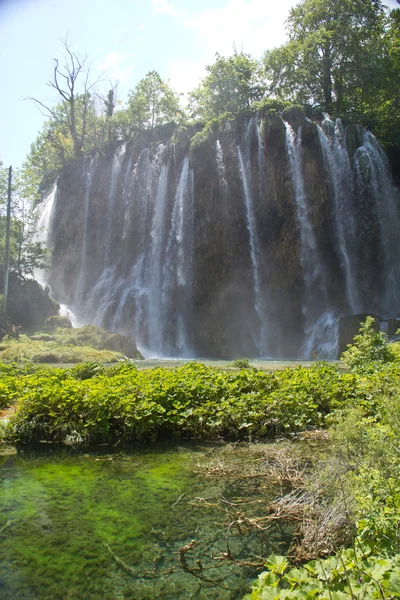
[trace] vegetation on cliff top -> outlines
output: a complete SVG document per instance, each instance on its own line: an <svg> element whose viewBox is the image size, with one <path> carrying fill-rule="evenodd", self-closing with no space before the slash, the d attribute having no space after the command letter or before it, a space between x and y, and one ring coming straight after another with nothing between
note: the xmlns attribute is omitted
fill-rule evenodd
<svg viewBox="0 0 400 600"><path fill-rule="evenodd" d="M59 103L55 106L45 104L39 99L34 99L50 117L33 145L23 170L25 179L37 186L69 162L87 154L102 153L124 141L134 141L144 134L150 139L157 139L160 128L170 123L195 125L195 131L204 126L209 131L211 124L260 110L266 103L273 110L283 111L289 104L302 106L308 117L326 111L333 116L357 121L375 132L383 145L397 147L400 143L400 124L398 106L400 45L399 30L400 9L389 10L378 0L340 0L325 2L318 0L304 0L290 10L287 21L288 42L279 48L266 52L260 62L241 50L228 57L216 55L215 62L206 68L207 74L196 89L190 93L188 107L184 110L179 103L179 97L156 71L149 72L130 93L126 106L119 101L117 85L113 85L103 98L96 88L96 83L88 80L86 61L73 51L65 40L66 59L63 65L58 60L49 83L59 94ZM71 83L67 95L61 84L64 80Z"/></svg>

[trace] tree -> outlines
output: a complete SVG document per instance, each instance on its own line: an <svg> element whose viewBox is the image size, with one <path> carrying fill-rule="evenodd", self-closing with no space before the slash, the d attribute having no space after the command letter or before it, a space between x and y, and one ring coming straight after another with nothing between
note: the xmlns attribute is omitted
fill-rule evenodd
<svg viewBox="0 0 400 600"><path fill-rule="evenodd" d="M63 42L65 51L63 65L60 65L59 59L55 58L54 63L53 75L47 85L56 91L60 97L61 103L54 108L35 98L31 98L45 114L51 117L52 121L59 126L63 133L68 132L72 141L74 159L80 159L82 155L87 132L87 126L92 100L90 91L96 83L89 83L89 74L90 70L85 67L86 57L81 57L72 51L66 38Z"/></svg>
<svg viewBox="0 0 400 600"><path fill-rule="evenodd" d="M265 53L264 62L270 93L280 98L284 97L304 104L319 105L328 112L342 114L351 98L354 105L354 92L360 100L360 95L368 93L367 87L374 83L374 75L379 72L380 65L385 12L380 0L304 0L291 9L287 23L289 42L280 48Z"/></svg>
<svg viewBox="0 0 400 600"><path fill-rule="evenodd" d="M133 137L140 135L146 128L152 132L156 127L169 122L176 122L182 115L177 94L172 90L168 84L164 82L156 71L151 71L142 79L130 94L127 109L127 116L130 129L130 136Z"/></svg>
<svg viewBox="0 0 400 600"><path fill-rule="evenodd" d="M40 242L34 240L33 234L35 227L35 218L31 208L31 194L33 190L30 180L23 171L14 170L12 192L11 230L10 241L10 272L15 273L20 277L33 276L35 268L47 268L48 258L48 252ZM5 213L7 194L7 187L8 169L4 169L0 160L0 271L4 271L5 253L6 219Z"/></svg>
<svg viewBox="0 0 400 600"><path fill-rule="evenodd" d="M383 41L384 45L384 57L381 66L379 81L379 88L366 105L364 120L366 120L369 127L373 129L383 144L387 147L395 147L400 148L400 7L391 11L388 17Z"/></svg>
<svg viewBox="0 0 400 600"><path fill-rule="evenodd" d="M249 108L253 102L261 100L264 94L265 88L262 82L260 69L257 61L251 58L248 54L235 52L233 56L227 57L220 56L217 52L215 64L206 67L207 75L198 87L190 96L190 104L192 116L208 120L219 117L226 113L237 115L241 110Z"/></svg>

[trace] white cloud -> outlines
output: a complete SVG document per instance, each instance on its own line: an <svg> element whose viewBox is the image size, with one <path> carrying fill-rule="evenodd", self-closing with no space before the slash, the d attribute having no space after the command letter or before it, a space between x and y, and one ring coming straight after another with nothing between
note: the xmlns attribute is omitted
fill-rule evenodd
<svg viewBox="0 0 400 600"><path fill-rule="evenodd" d="M193 61L182 59L180 60L172 61L168 63L168 76L172 89L177 92L184 94L196 88L200 81L205 75L205 60Z"/></svg>
<svg viewBox="0 0 400 600"><path fill-rule="evenodd" d="M171 61L168 65L168 72L172 87L179 92L186 92L195 88L200 80L205 74L205 65L214 63L216 51L222 55L231 55L235 46L237 51L243 51L250 54L256 58L260 58L263 52L267 49L281 45L286 41L285 22L288 16L290 8L296 4L297 0L280 0L279 5L267 0L227 0L224 6L190 14L174 13L186 29L190 30L203 48L202 57L194 62L186 59ZM167 0L152 0L154 9L154 5L165 6Z"/></svg>
<svg viewBox="0 0 400 600"><path fill-rule="evenodd" d="M260 57L263 51L268 48L272 48L283 43L286 39L284 26L284 22L288 15L289 9L295 4L295 0L282 0L277 4L263 0L230 0L222 7L199 12L184 20L184 25L198 34L205 42L208 56L213 55L217 52L224 55L232 54L234 44L238 51L242 50L256 57Z"/></svg>
<svg viewBox="0 0 400 600"><path fill-rule="evenodd" d="M134 68L134 64L130 60L130 64L126 64L127 61L135 56L133 53L125 54L121 54L116 51L112 51L111 53L107 54L99 65L99 69L107 74L111 79L123 82L129 78Z"/></svg>
<svg viewBox="0 0 400 600"><path fill-rule="evenodd" d="M174 16L178 14L176 10L174 8L168 1L169 0L152 0L152 13L155 14L168 14Z"/></svg>

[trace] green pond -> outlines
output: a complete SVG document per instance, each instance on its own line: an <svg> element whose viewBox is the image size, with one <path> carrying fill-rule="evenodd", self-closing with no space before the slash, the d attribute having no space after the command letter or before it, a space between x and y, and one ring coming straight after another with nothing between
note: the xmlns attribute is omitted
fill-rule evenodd
<svg viewBox="0 0 400 600"><path fill-rule="evenodd" d="M284 552L290 542L290 533L277 524L265 531L228 529L241 510L240 498L246 497L251 517L262 516L267 501L280 492L260 477L247 476L265 459L265 446L249 445L195 446L189 445L159 446L123 451L104 449L92 451L52 447L18 450L4 448L0 453L0 599L5 600L45 600L129 599L136 600L204 598L208 600L241 598L258 572L255 567L240 564L241 560L256 563L274 551ZM186 568L194 570L194 574L186 571L181 562L179 549L193 541L197 543L185 554ZM226 560L227 534L230 553L237 562Z"/></svg>

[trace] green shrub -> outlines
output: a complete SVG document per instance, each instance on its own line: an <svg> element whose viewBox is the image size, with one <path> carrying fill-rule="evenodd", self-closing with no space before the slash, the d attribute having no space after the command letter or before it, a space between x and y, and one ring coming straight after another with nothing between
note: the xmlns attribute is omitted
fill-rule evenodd
<svg viewBox="0 0 400 600"><path fill-rule="evenodd" d="M240 358L242 359L237 359L233 361L232 360L231 366L235 368L244 369L252 368L251 367L249 360L250 359L244 358Z"/></svg>
<svg viewBox="0 0 400 600"><path fill-rule="evenodd" d="M27 376L19 393L19 409L11 420L7 435L9 440L29 441L40 439L61 441L73 431L90 444L114 439L142 440L165 436L208 438L226 437L232 439L244 439L323 426L333 413L366 397L370 391L356 386L357 376L349 373L341 376L334 366L321 362L309 368L300 367L279 372L271 373L249 369L226 371L196 363L190 363L175 369L158 368L140 371L130 362L126 361L104 370L97 364L80 365L69 371L55 370L42 370Z"/></svg>
<svg viewBox="0 0 400 600"><path fill-rule="evenodd" d="M306 600L317 599L325 600L368 599L387 599L400 597L400 554L389 558L377 555L372 555L370 549L361 547L356 549L348 549L340 551L335 556L322 560L310 562L300 568L291 568L285 557L272 555L266 562L267 571L261 573L258 579L252 586L252 593L245 596L243 600L277 600L302 599Z"/></svg>
<svg viewBox="0 0 400 600"><path fill-rule="evenodd" d="M371 373L385 364L396 361L396 352L388 345L387 336L384 332L377 331L375 319L369 316L360 327L359 334L354 337L353 343L349 345L347 350L342 354L341 359L349 366L352 371L362 374Z"/></svg>
<svg viewBox="0 0 400 600"><path fill-rule="evenodd" d="M89 379L103 373L105 369L103 365L95 362L88 362L84 363L78 364L70 370L71 375L76 379L80 380L84 380Z"/></svg>

